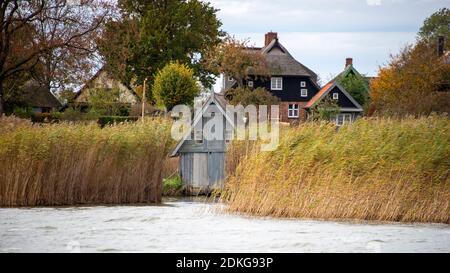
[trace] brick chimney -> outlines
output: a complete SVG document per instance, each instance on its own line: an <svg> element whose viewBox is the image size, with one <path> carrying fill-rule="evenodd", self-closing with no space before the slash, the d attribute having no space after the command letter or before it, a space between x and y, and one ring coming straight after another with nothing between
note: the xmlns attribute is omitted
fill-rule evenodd
<svg viewBox="0 0 450 273"><path fill-rule="evenodd" d="M269 32L265 34L265 46L269 45L272 41L272 40L277 39L278 39L277 32Z"/></svg>
<svg viewBox="0 0 450 273"><path fill-rule="evenodd" d="M353 58L346 58L346 62L345 67L346 69L349 65L353 65Z"/></svg>

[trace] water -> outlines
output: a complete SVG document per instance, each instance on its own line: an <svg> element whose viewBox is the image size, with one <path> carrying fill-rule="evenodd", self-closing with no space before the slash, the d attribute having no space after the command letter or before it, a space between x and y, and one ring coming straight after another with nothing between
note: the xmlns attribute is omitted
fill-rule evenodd
<svg viewBox="0 0 450 273"><path fill-rule="evenodd" d="M450 226L437 224L397 224L328 222L305 220L284 220L268 218L252 218L226 214L218 211L218 205L199 201L190 201L186 199L177 200L171 199L161 206L123 206L111 207L105 206L60 208L0 209L0 252L450 252Z"/></svg>

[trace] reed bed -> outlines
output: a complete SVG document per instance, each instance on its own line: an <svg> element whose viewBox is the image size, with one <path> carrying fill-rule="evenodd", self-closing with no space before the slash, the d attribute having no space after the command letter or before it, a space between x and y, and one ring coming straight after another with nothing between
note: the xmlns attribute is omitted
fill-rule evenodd
<svg viewBox="0 0 450 273"><path fill-rule="evenodd" d="M242 160L234 171L228 178L221 199L228 204L227 209L232 212L263 216L327 219L351 219L412 222L436 222L450 224L450 119L446 116L430 116L432 117L397 119L362 119L352 125L342 127L338 132L333 125L326 123L307 123L295 128L283 130L279 148L273 152L235 152L228 155L232 157L238 155L241 159L228 159L232 161ZM247 146L240 144L241 150Z"/></svg>
<svg viewBox="0 0 450 273"><path fill-rule="evenodd" d="M74 124L64 123L45 125L35 125L18 119L2 117L0 121L0 206L44 206L88 204L113 204L152 203L161 201L162 182L162 172L169 149L173 144L170 137L170 122L162 119L147 120L144 124L139 122L109 126L102 129L96 124Z"/></svg>

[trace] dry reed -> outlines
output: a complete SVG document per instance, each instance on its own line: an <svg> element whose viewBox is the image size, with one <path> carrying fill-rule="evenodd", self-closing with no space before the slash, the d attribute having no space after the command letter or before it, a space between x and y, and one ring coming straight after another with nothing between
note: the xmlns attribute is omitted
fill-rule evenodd
<svg viewBox="0 0 450 273"><path fill-rule="evenodd" d="M328 219L352 219L411 222L437 222L450 224L450 119L446 116L432 116L427 118L387 119L362 119L352 125L346 126L337 131L333 125L325 123L309 123L283 131L279 148L273 152L253 152L246 156L242 156L246 152L228 154L229 156L238 155L244 159L227 180L226 188L220 198L228 204L228 211L264 216Z"/></svg>
<svg viewBox="0 0 450 273"><path fill-rule="evenodd" d="M0 206L36 206L90 204L120 204L161 202L162 170L169 149L172 144L170 137L170 123L162 119L147 120L144 125L140 123L109 126L102 129L95 124L72 124L66 123L46 125L35 125L12 118L2 117L0 121Z"/></svg>

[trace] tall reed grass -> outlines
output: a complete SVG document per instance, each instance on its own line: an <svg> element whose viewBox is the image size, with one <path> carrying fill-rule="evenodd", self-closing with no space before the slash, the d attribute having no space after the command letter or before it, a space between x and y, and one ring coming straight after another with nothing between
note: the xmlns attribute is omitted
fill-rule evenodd
<svg viewBox="0 0 450 273"><path fill-rule="evenodd" d="M264 216L330 219L353 219L412 222L438 222L450 224L450 119L446 116L432 116L427 118L387 119L362 119L352 125L344 126L338 132L333 125L325 123L305 123L296 128L283 130L279 148L273 152L259 152L255 151L236 153L242 158L240 163L228 179L221 199L227 203L229 211Z"/></svg>
<svg viewBox="0 0 450 273"><path fill-rule="evenodd" d="M65 123L45 125L34 125L20 120L0 117L0 206L31 206L93 204L117 204L161 202L162 172L167 154L172 144L170 136L170 122L162 119L146 120L145 124L135 123L108 126L102 129L96 124L73 124Z"/></svg>

